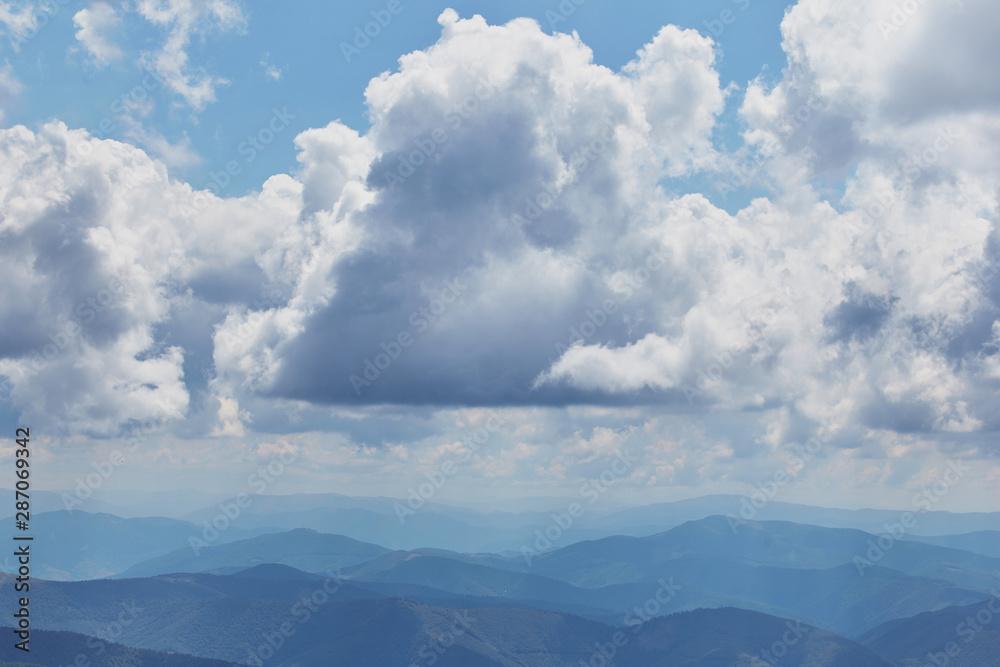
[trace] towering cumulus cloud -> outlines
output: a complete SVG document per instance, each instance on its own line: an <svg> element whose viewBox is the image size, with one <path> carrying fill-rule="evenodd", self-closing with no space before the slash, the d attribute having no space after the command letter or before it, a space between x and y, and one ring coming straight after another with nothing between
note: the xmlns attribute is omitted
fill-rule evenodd
<svg viewBox="0 0 1000 667"><path fill-rule="evenodd" d="M721 86L713 40L694 31L665 26L618 73L594 62L592 51L575 35L547 34L531 19L496 26L445 10L437 43L402 57L396 70L372 79L364 93L372 126L361 134L336 121L298 134L299 170L270 178L259 193L225 200L169 179L163 166L134 148L51 123L34 132L19 126L0 133L3 256L13 283L0 299L3 320L21 322L0 338L0 370L11 378L16 406L62 417L66 430L109 434L131 419L193 417L203 405L222 405L223 423L204 421L203 433L239 433L265 399L292 399L310 405L432 404L437 406L568 405L653 406L662 411L779 411L783 418L852 433L984 433L997 429L996 384L1000 377L996 214L1000 88L994 72L999 42L981 34L1000 10L985 0L966 2L958 12L949 3L801 1L781 24L788 66L776 82L752 81L744 92ZM750 159L767 194L730 213L701 193L677 194L682 184L724 175L735 161ZM745 146L728 154L712 136L727 103L738 109Z"/></svg>

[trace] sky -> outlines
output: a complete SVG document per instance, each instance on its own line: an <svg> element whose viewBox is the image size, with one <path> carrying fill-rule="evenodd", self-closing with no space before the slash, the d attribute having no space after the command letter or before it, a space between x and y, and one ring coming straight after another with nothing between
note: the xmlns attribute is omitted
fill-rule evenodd
<svg viewBox="0 0 1000 667"><path fill-rule="evenodd" d="M1000 134L999 5L985 0L844 0L668 2L481 2L246 3L236 0L0 1L0 338L0 464L11 463L15 427L32 428L34 488L65 491L83 501L119 490L248 492L253 472L271 465L267 493L322 492L402 498L430 480L435 501L498 506L523 497L573 498L618 462L607 502L650 503L717 493L749 494L763 486L775 499L834 507L918 508L930 497L936 510L996 511L1000 474L1000 287L997 219Z"/></svg>

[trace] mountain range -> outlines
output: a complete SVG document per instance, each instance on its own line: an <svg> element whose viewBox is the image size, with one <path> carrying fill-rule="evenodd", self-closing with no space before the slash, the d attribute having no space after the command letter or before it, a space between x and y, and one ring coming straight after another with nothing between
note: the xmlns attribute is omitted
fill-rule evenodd
<svg viewBox="0 0 1000 667"><path fill-rule="evenodd" d="M553 512L480 512L440 505L415 514L434 526L414 547L400 548L421 531L399 524L391 499L358 499L327 494L245 499L238 515L217 520L233 507L224 501L182 518L136 517L62 510L35 515L31 589L32 625L38 650L28 660L5 649L0 664L73 664L80 656L96 665L252 664L285 665L436 665L607 666L692 665L759 667L763 665L922 667L941 655L951 665L1000 665L1000 624L993 624L994 609L1000 615L1000 561L991 514L961 519L954 524L976 531L925 536L881 512L818 511L830 523L883 524L869 533L859 528L701 513L727 505L732 498L713 497L663 506L619 509L567 527ZM383 540L371 541L301 525L322 518ZM639 533L642 522L658 517L665 524L647 534L604 534L614 527L613 515ZM18 603L12 586L1 586L0 612L10 618ZM453 547L491 542L505 548L474 550ZM780 512L807 516L810 508L789 505ZM923 526L943 519L933 512L917 516ZM671 524L687 513L696 517Z"/></svg>

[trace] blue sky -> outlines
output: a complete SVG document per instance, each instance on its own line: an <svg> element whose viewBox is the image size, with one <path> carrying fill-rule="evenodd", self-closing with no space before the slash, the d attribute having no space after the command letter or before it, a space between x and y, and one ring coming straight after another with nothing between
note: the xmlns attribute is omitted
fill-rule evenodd
<svg viewBox="0 0 1000 667"><path fill-rule="evenodd" d="M371 79L395 68L400 55L431 46L440 34L436 16L451 6L462 16L480 14L494 25L522 16L534 18L548 32L577 32L594 53L594 62L618 71L667 22L711 35L719 46L718 70L723 82L743 88L758 75L774 81L785 64L778 28L787 4L748 1L693 3L635 2L626 13L608 3L584 2L564 18L557 3L425 3L400 0L400 12L366 44L355 34L386 10L387 3L331 3L306 1L285 6L273 4L243 8L245 23L233 28L209 27L193 37L188 52L191 67L230 82L215 89L216 100L197 113L178 103L178 96L161 88L147 92L155 107L141 124L175 144L186 146L191 156L172 168L172 175L202 187L238 153L238 146L270 117L276 104L296 117L284 137L272 144L234 177L226 192L237 196L259 187L270 175L296 169L293 133L338 119L359 132L367 130L363 92ZM74 38L73 4L66 4L18 52L8 47L5 56L23 81L32 81L9 110L5 122L31 124L54 118L119 141L131 139L112 104L130 95L145 75L140 58L162 45L164 34L134 12L122 12L120 24L111 30L123 55L107 66L96 66ZM733 146L741 144L733 103L715 139ZM745 195L719 202L731 206L746 199ZM102 134L99 125L108 119L114 128Z"/></svg>
<svg viewBox="0 0 1000 667"><path fill-rule="evenodd" d="M464 451L469 437L490 425L487 448L470 458L441 500L570 494L622 449L635 450L641 463L614 490L621 502L650 502L718 492L747 493L779 471L794 472L782 499L836 506L907 505L957 460L978 462L973 475L941 501L944 509L992 509L986 490L1000 480L995 435L1000 359L996 150L1000 99L993 41L983 29L998 11L984 0L952 6L881 1L547 3L417 2L250 4L229 0L46 3L0 1L0 130L3 266L11 286L0 304L4 424L31 422L41 434L51 489L70 489L105 459L122 461L102 489L169 488L188 483L238 492L246 471L284 451L298 456L286 489L396 496ZM823 444L806 462L797 456L809 442Z"/></svg>

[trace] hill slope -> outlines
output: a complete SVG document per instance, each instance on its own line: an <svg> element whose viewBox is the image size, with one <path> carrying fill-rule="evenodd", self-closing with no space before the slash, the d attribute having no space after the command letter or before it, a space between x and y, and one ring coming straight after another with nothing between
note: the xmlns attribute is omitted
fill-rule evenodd
<svg viewBox="0 0 1000 667"><path fill-rule="evenodd" d="M522 601L526 605L537 607L539 601L548 602L555 609L602 620L617 613L618 619L646 601L660 586L660 579L677 584L669 600L662 604L658 614L706 607L730 606L804 620L851 638L888 620L948 606L973 603L987 597L982 593L958 587L948 582L923 578L879 567L872 568L861 578L853 564L825 569L794 569L752 565L699 555L686 555L665 561L658 580L585 588L547 577L451 560L445 557L395 552L343 572L360 583L410 584L466 596L491 596Z"/></svg>
<svg viewBox="0 0 1000 667"><path fill-rule="evenodd" d="M120 572L138 563L170 552L188 545L188 537L201 537L201 529L189 522L159 517L124 519L113 515L61 510L52 512L32 513L32 531L37 551L32 561L32 572L40 577L52 580L77 580L107 577ZM254 531L243 530L233 527L219 535L218 544L249 538L268 531L262 529ZM13 517L0 520L0 531L12 535L15 531ZM12 564L9 558L0 569L11 571Z"/></svg>
<svg viewBox="0 0 1000 667"><path fill-rule="evenodd" d="M980 531L955 535L927 536L913 536L906 539L955 549L959 549L1000 559L1000 531L992 531Z"/></svg>
<svg viewBox="0 0 1000 667"><path fill-rule="evenodd" d="M1000 667L1000 594L989 601L962 607L951 607L891 622L870 631L859 639L866 646L891 660L899 667L921 667L926 664L946 664L950 667ZM935 656L936 661L928 657Z"/></svg>
<svg viewBox="0 0 1000 667"><path fill-rule="evenodd" d="M1000 560L964 551L912 541L894 541L887 550L869 558L869 550L878 537L858 530L829 528L785 522L749 522L733 530L728 519L718 516L687 523L666 532L642 538L617 536L575 544L535 557L531 565L532 572L586 586L594 586L641 581L654 581L663 575L670 560L685 555L715 558L722 557L739 563L800 569L819 569L857 563L856 558L866 559L871 564L919 576L946 580L962 587L985 591L1000 585Z"/></svg>
<svg viewBox="0 0 1000 667"><path fill-rule="evenodd" d="M33 630L29 654L14 648L11 642L0 642L0 666L22 665L26 667L40 666L49 667L57 665L84 665L92 667L234 667L235 663L180 654L173 654L130 647L103 641L76 633L60 631ZM5 636L12 636L13 628L0 627L0 632Z"/></svg>
<svg viewBox="0 0 1000 667"><path fill-rule="evenodd" d="M324 534L308 529L298 529L287 532L268 534L237 542L204 548L196 555L193 548L187 547L133 566L115 578L141 577L180 572L234 571L266 563L285 565L307 572L323 572L361 563L388 553L388 549L337 535Z"/></svg>
<svg viewBox="0 0 1000 667"><path fill-rule="evenodd" d="M606 664L621 667L642 667L692 664L727 667L760 654L787 637L787 662L805 667L890 667L867 649L834 634L756 612L732 609L697 610L617 627L568 614L514 607L479 607L456 609L422 604L401 598L373 598L348 584L318 597L324 586L307 577L285 580L200 574L191 576L79 582L39 582L33 601L41 623L85 628L98 635L122 615L122 599L128 612L119 641L134 647L254 664L259 659L270 665L375 667L420 664L495 667L573 667L602 653L614 656ZM10 612L11 593L2 594L2 613Z"/></svg>

